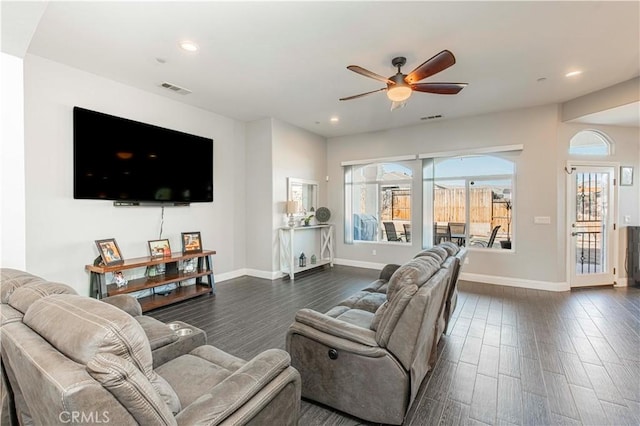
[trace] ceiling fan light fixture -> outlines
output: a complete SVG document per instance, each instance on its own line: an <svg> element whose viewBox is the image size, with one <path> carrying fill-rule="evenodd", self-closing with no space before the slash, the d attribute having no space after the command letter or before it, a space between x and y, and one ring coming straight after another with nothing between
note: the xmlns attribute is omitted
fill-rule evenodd
<svg viewBox="0 0 640 426"><path fill-rule="evenodd" d="M408 99L412 95L412 90L410 86L401 84L397 84L389 87L387 91L387 95L390 100L394 102L402 102Z"/></svg>

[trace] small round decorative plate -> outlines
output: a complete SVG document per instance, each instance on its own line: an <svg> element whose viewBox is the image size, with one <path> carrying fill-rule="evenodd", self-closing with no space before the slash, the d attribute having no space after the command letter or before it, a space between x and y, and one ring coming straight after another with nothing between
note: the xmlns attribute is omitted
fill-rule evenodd
<svg viewBox="0 0 640 426"><path fill-rule="evenodd" d="M326 222L330 219L331 215L331 214L329 209L325 207L320 207L316 210L315 214L316 220L321 223L325 223Z"/></svg>

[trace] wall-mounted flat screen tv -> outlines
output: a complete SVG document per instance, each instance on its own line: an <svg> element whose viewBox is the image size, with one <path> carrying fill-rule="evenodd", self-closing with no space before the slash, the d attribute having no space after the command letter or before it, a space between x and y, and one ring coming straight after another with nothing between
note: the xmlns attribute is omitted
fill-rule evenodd
<svg viewBox="0 0 640 426"><path fill-rule="evenodd" d="M213 139L206 138L89 110L75 106L73 112L74 144L74 199L93 199L129 202L185 203L213 202Z"/></svg>

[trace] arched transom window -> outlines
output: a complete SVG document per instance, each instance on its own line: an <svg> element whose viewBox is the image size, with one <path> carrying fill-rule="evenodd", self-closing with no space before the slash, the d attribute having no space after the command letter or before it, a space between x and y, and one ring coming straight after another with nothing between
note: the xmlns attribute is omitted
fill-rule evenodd
<svg viewBox="0 0 640 426"><path fill-rule="evenodd" d="M569 145L569 154L576 155L607 156L611 154L611 143L608 137L604 133L594 130L583 130L574 135L571 139Z"/></svg>

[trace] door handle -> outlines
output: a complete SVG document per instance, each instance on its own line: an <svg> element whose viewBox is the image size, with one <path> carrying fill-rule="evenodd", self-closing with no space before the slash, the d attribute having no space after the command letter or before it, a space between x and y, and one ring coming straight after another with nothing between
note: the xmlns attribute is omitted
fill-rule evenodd
<svg viewBox="0 0 640 426"><path fill-rule="evenodd" d="M578 234L578 232L573 232L572 231L571 236L577 236Z"/></svg>

